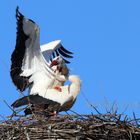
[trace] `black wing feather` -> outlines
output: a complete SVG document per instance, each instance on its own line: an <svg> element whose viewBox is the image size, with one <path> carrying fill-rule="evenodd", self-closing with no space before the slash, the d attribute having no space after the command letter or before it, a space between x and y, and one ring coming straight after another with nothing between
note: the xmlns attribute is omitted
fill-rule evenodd
<svg viewBox="0 0 140 140"><path fill-rule="evenodd" d="M11 106L15 108L25 105L30 104L28 103L33 104L49 104L47 105L51 104L58 103L56 102L42 97L37 94L35 95L33 95L25 96L15 101Z"/></svg>
<svg viewBox="0 0 140 140"><path fill-rule="evenodd" d="M53 54L53 58L55 58L55 53L53 51L52 56Z"/></svg>
<svg viewBox="0 0 140 140"><path fill-rule="evenodd" d="M65 63L69 64L71 63L67 60L63 58L63 59L65 62Z"/></svg>
<svg viewBox="0 0 140 140"><path fill-rule="evenodd" d="M60 56L57 50L55 50L57 56Z"/></svg>
<svg viewBox="0 0 140 140"><path fill-rule="evenodd" d="M26 40L29 38L24 32L23 29L23 21L24 17L19 11L17 6L16 12L17 26L17 33L16 44L15 49L12 54L11 59L12 64L11 65L11 69L10 73L12 80L15 85L21 92L25 90L29 85L28 79L30 78L28 77L26 77L20 76L21 72L22 72L21 67L22 67L22 63L25 53L26 46L25 45Z"/></svg>
<svg viewBox="0 0 140 140"><path fill-rule="evenodd" d="M58 49L58 52L63 56L68 58L72 58L74 57L67 54L60 49Z"/></svg>
<svg viewBox="0 0 140 140"><path fill-rule="evenodd" d="M59 111L61 107L60 103L47 99L42 97L37 94L36 95L32 95L26 96L15 101L11 106L15 108L25 105L31 104L32 106L30 108L26 108L24 112L25 112L25 115L32 114L32 110L34 113L35 109L36 111L38 107L39 111L38 113L41 113L39 112L43 109L44 112L50 112L50 113L55 111L59 112Z"/></svg>
<svg viewBox="0 0 140 140"><path fill-rule="evenodd" d="M62 57L65 62L65 63L69 64L70 62ZM57 56L60 56L59 52L56 50L55 51Z"/></svg>
<svg viewBox="0 0 140 140"><path fill-rule="evenodd" d="M61 45L60 49L64 52L70 54L74 54L66 49Z"/></svg>

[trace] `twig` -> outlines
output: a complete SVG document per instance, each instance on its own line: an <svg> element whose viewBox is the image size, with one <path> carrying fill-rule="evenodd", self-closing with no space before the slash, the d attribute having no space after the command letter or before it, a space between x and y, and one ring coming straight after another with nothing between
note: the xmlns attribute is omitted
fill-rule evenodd
<svg viewBox="0 0 140 140"><path fill-rule="evenodd" d="M135 113L133 111L133 116L137 127L139 127L136 117Z"/></svg>
<svg viewBox="0 0 140 140"><path fill-rule="evenodd" d="M86 97L83 91L81 90L82 95L86 102L99 114L101 114L94 105L92 105L88 99Z"/></svg>
<svg viewBox="0 0 140 140"><path fill-rule="evenodd" d="M13 111L13 116L16 115L16 111L10 106L8 104L5 100L3 100L6 105L7 105L9 109ZM12 117L11 118L12 120Z"/></svg>

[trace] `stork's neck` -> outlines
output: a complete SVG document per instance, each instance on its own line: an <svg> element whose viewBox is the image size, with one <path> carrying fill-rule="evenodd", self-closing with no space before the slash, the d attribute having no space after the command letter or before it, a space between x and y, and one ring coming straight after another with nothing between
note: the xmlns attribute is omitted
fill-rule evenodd
<svg viewBox="0 0 140 140"><path fill-rule="evenodd" d="M70 95L71 93L74 99L75 99L79 93L80 91L81 85L81 81L79 77L74 75L70 75L72 76L68 76L70 77L68 78L71 83L70 88Z"/></svg>

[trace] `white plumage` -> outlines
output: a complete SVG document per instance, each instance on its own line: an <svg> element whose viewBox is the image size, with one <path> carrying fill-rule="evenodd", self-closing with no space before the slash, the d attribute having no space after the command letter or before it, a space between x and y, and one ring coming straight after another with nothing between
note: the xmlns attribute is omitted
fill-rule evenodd
<svg viewBox="0 0 140 140"><path fill-rule="evenodd" d="M61 104L62 107L65 103L66 103L70 101L73 102L76 98L79 92L80 92L81 82L79 78L79 77L72 75L71 74L68 78L68 79L71 83L70 85L62 86L60 86L61 90L62 91L59 91L55 89L49 89L48 88L47 93L44 97L44 98L55 101Z"/></svg>
<svg viewBox="0 0 140 140"><path fill-rule="evenodd" d="M49 111L51 105L57 104L57 106L54 106L53 110L51 107L51 111L55 111L59 112L62 111L66 111L70 109L73 105L76 99L78 94L79 94L81 86L81 81L79 77L74 75L70 75L68 78L68 79L71 83L69 85L61 86L60 85L61 91L59 91L55 89L48 89L43 99L39 96L37 95L32 95L24 97L20 99L19 99L12 104L13 107L18 107L24 105L28 103L28 99L30 99L31 104L33 103L38 106L42 105L43 103L44 105L46 104L48 105L47 108ZM44 99L46 100L42 102L40 101L39 100L42 100ZM36 97L36 99L35 98L33 97ZM45 107L44 109L46 109Z"/></svg>
<svg viewBox="0 0 140 140"><path fill-rule="evenodd" d="M75 101L77 96L80 91L81 83L80 79L76 76L69 76L69 71L65 63L71 63L64 58L64 57L68 58L72 58L71 54L73 53L65 49L62 45L60 40L53 41L40 47L40 34L39 27L35 23L35 22L31 20L26 18L19 12L17 7L16 13L17 23L17 33L16 46L11 58L12 63L11 68L11 77L14 83L18 89L22 92L27 88L29 88L29 96L24 97L15 101L12 105L13 107L17 107L28 104L29 99L28 101L27 97L29 98L32 105L37 104L42 104L47 105L48 109L56 102L57 108L52 109L55 111L61 111L70 109ZM72 84L64 86L64 81L69 80ZM58 85L59 89L56 88Z"/></svg>
<svg viewBox="0 0 140 140"><path fill-rule="evenodd" d="M60 40L57 40L44 45L40 47L40 34L39 27L31 20L26 18L19 12L17 7L16 13L17 23L17 35L16 46L11 58L12 62L11 69L11 76L14 83L20 91L24 91L28 86L29 88L29 94L38 94L42 96L43 97L45 96L46 92L49 88L53 88L56 85L63 85L64 81L66 81L66 79L68 75L68 73L64 74L60 73L56 73L51 69L50 64L52 60L59 56L60 57L66 57L71 58L73 57L69 55L72 54L72 53L65 49L62 45ZM63 58L64 63L69 63L69 61L68 61Z"/></svg>

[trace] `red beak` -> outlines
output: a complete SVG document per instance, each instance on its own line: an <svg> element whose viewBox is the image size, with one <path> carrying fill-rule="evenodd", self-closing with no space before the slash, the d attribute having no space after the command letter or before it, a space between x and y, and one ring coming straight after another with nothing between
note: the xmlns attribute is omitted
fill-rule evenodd
<svg viewBox="0 0 140 140"><path fill-rule="evenodd" d="M50 65L50 67L52 67L59 64L58 63L56 60L53 60Z"/></svg>

